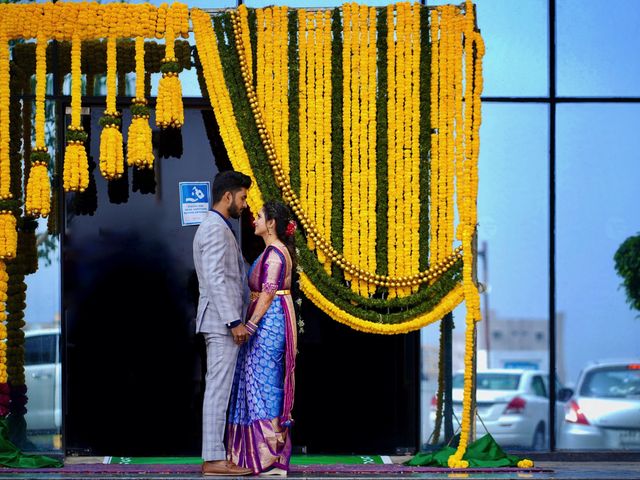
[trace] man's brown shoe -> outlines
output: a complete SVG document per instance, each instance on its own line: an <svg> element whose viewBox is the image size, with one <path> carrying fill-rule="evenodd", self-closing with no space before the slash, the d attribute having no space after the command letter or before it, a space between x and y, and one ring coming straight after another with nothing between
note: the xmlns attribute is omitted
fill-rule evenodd
<svg viewBox="0 0 640 480"><path fill-rule="evenodd" d="M253 473L251 469L240 467L229 461L221 460L219 461L207 461L202 464L202 474L206 476L240 476L249 475Z"/></svg>

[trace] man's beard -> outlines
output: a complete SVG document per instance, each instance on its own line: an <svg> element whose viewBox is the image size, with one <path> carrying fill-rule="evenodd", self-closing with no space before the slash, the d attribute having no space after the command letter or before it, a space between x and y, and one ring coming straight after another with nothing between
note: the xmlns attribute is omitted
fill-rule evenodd
<svg viewBox="0 0 640 480"><path fill-rule="evenodd" d="M242 211L242 209L237 207L234 203L232 203L229 208L228 212L230 217L235 219L239 219L241 215Z"/></svg>

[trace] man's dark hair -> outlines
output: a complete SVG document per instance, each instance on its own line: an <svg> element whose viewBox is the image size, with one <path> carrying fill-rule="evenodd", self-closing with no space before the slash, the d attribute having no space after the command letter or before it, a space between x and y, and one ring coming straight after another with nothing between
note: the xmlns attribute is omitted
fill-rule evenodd
<svg viewBox="0 0 640 480"><path fill-rule="evenodd" d="M212 204L215 204L220 201L226 192L230 192L233 194L243 188L249 189L251 185L251 178L243 173L236 171L224 171L217 174L214 180L212 188Z"/></svg>

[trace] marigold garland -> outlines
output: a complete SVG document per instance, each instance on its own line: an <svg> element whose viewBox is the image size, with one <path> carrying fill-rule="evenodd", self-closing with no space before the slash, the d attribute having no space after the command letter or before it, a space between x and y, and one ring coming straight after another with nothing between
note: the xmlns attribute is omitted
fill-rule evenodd
<svg viewBox="0 0 640 480"><path fill-rule="evenodd" d="M465 339L463 406L462 411L460 439L459 445L455 453L448 458L448 465L453 468L467 468L468 462L463 459L468 443L473 420L471 410L473 378L474 374L473 361L475 353L475 338L476 324L481 318L479 293L473 277L473 254L472 245L474 240L477 218L476 200L477 196L477 173L478 135L480 124L480 96L482 89L482 76L481 61L484 51L482 41L475 28L475 20L472 2L467 1L465 5L466 17L457 21L464 22L462 28L465 40L464 59L467 74L471 73L468 64L473 64L472 76L466 77L465 107L465 118L471 120L463 131L465 136L464 149L465 153L460 159L461 166L455 166L459 171L456 177L458 190L462 194L458 197L460 221L458 229L464 251L463 258L463 286L467 309ZM528 465L531 461L522 461L517 466Z"/></svg>
<svg viewBox="0 0 640 480"><path fill-rule="evenodd" d="M88 187L89 181L88 161L84 143L88 137L81 125L81 42L80 37L76 35L72 38L71 59L71 124L67 133L67 144L64 157L63 186L65 191L77 191L82 192Z"/></svg>
<svg viewBox="0 0 640 480"><path fill-rule="evenodd" d="M27 215L47 217L50 212L51 204L51 188L48 173L48 166L50 158L45 142L45 105L46 83L46 57L47 41L45 36L39 36L36 47L36 96L35 147L30 154L31 167L27 184L27 195L25 204Z"/></svg>
<svg viewBox="0 0 640 480"><path fill-rule="evenodd" d="M128 131L128 142L127 163L130 167L134 165L140 168L152 168L154 160L152 141L152 134L151 127L149 123L150 114L149 109L146 105L145 90L145 70L144 66L145 60L144 37L137 37L135 44L136 80L136 95L132 107L132 121Z"/></svg>
<svg viewBox="0 0 640 480"><path fill-rule="evenodd" d="M175 44L176 24L176 12L182 8L180 4L174 2L169 9L167 15L165 38L166 44L165 57L161 68L162 74L158 89L158 95L156 109L156 125L161 128L181 128L184 122L184 114L182 100L182 91L179 76L181 68L176 57L174 48Z"/></svg>
<svg viewBox="0 0 640 480"><path fill-rule="evenodd" d="M377 323L369 321L364 321L337 308L318 291L315 286L304 273L300 273L300 285L306 296L324 312L333 319L350 327L357 330L369 333L392 334L398 334L405 333L416 330L441 319L447 313L451 311L460 303L464 300L463 286L459 285L449 292L441 302L432 310L424 314L415 317L411 320L398 324L393 324Z"/></svg>
<svg viewBox="0 0 640 480"><path fill-rule="evenodd" d="M9 95L10 83L9 43L3 28L0 25L0 200L10 199L12 196L10 190L11 186L10 165L10 136L9 132L10 124L10 114L9 109L10 99Z"/></svg>
<svg viewBox="0 0 640 480"><path fill-rule="evenodd" d="M103 116L100 120L100 124L103 128L100 138L100 170L103 176L109 180L114 180L120 178L124 172L123 138L120 129L121 122L120 115L116 108L116 79L117 59L116 38L112 36L107 39L107 78L106 82L107 86L106 109Z"/></svg>

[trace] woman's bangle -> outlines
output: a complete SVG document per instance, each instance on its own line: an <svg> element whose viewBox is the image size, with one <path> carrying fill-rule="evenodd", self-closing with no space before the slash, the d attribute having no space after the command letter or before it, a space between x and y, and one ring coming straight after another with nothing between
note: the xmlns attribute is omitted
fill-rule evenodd
<svg viewBox="0 0 640 480"><path fill-rule="evenodd" d="M252 335L257 331L258 326L250 321L248 321L245 325L245 327L251 336Z"/></svg>

